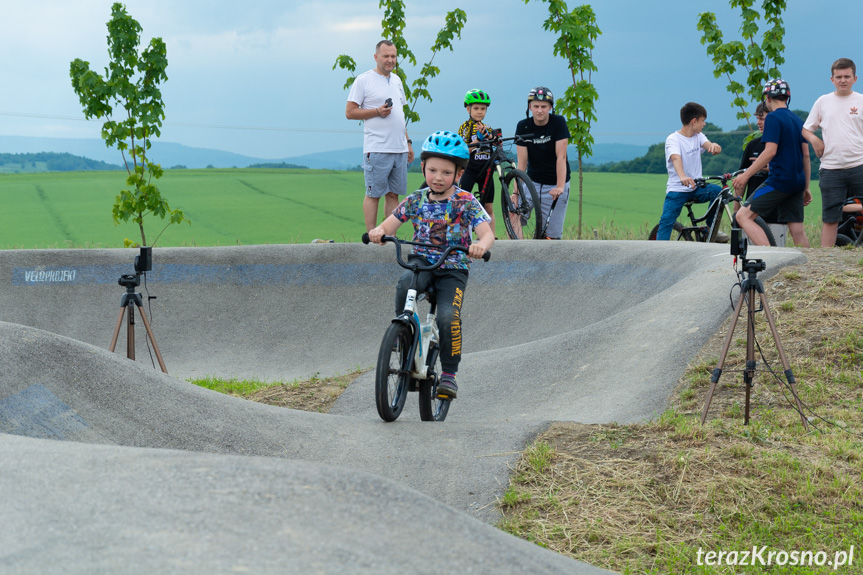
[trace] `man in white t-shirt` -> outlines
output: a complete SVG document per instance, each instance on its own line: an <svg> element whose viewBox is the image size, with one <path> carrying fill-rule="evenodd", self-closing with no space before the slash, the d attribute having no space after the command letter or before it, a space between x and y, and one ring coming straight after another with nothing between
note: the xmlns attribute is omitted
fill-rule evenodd
<svg viewBox="0 0 863 575"><path fill-rule="evenodd" d="M680 109L682 128L668 136L665 147L665 155L668 174L668 179L663 212L655 240L669 240L675 223L686 201L694 200L698 203L707 203L717 197L721 191L721 187L711 183L703 187L697 187L694 180L702 177L701 153L707 152L715 155L721 152L721 146L708 140L702 132L706 121L707 113L705 108L697 103L689 102ZM711 214L704 223L709 226L716 214Z"/></svg>
<svg viewBox="0 0 863 575"><path fill-rule="evenodd" d="M819 182L822 195L822 224L821 247L831 247L835 245L838 225L842 219L842 207L847 197L863 196L863 95L852 90L856 79L856 66L852 60L842 57L834 62L831 68L831 78L835 91L820 97L813 106L803 128L803 136L813 147L816 154L821 160ZM823 141L813 133L820 128L822 132Z"/></svg>
<svg viewBox="0 0 863 575"><path fill-rule="evenodd" d="M414 159L412 143L407 134L403 108L407 103L400 77L393 72L397 65L397 49L390 40L381 40L376 46L374 57L377 67L357 76L350 90L346 107L346 118L354 120L363 120L364 126L363 164L366 188L363 209L367 231L376 228L380 197L385 196L384 219L399 205L399 195L407 195L407 167Z"/></svg>

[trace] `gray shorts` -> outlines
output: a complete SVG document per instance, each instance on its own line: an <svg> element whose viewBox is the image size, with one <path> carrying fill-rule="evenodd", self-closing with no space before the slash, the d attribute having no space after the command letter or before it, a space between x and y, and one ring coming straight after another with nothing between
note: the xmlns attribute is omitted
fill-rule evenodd
<svg viewBox="0 0 863 575"><path fill-rule="evenodd" d="M363 154L363 166L366 190L365 195L371 198L379 198L388 193L407 195L407 161L408 153L388 153L372 152Z"/></svg>
<svg viewBox="0 0 863 575"><path fill-rule="evenodd" d="M560 239L562 235L570 191L570 183L568 180L564 187L564 191L560 196L554 211L551 216L546 233L547 238ZM537 192L539 196L541 207L541 212L537 221L537 226L540 230L545 225L553 200L549 192L557 186L534 183Z"/></svg>
<svg viewBox="0 0 863 575"><path fill-rule="evenodd" d="M843 169L820 169L820 179L819 184L822 196L822 221L826 223L837 223L843 221L842 207L847 197L863 196L863 165L851 168Z"/></svg>

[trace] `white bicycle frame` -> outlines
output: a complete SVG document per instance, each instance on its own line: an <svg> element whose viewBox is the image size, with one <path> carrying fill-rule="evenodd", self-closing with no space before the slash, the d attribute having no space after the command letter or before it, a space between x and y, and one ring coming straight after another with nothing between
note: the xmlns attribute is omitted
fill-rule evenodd
<svg viewBox="0 0 863 575"><path fill-rule="evenodd" d="M411 377L420 380L426 379L428 375L428 367L425 361L431 342L439 343L439 332L436 320L436 314L428 313L425 323L420 323L418 315L416 311L417 303L417 290L413 289L408 289L403 315L408 313L412 316L415 329L418 328Z"/></svg>

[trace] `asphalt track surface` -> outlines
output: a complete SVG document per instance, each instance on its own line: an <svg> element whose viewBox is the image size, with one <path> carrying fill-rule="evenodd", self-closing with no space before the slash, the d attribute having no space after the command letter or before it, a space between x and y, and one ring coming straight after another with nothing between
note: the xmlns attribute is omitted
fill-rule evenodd
<svg viewBox="0 0 863 575"><path fill-rule="evenodd" d="M154 267L138 289L170 375L153 368L141 320L134 326L137 362L125 358L127 328L124 320L115 354L107 352L121 309L120 275L133 273L134 250L9 250L0 255L0 573L63 572L495 573L598 573L602 571L504 534L490 525L500 517L495 503L508 484L510 470L527 444L554 421L629 423L657 416L689 360L730 313L730 293L736 280L727 246L669 242L500 242L496 243L490 263L474 262L463 309L464 353L459 376L459 394L445 423L420 423L414 394L397 423L380 422L373 403L373 372L362 376L346 390L328 415L294 411L229 397L194 386L186 378L207 375L288 380L341 373L374 365L381 337L394 313L394 285L400 273L392 247L345 244L154 249ZM805 261L795 249L750 249L748 257L766 260L765 281L783 266Z"/></svg>

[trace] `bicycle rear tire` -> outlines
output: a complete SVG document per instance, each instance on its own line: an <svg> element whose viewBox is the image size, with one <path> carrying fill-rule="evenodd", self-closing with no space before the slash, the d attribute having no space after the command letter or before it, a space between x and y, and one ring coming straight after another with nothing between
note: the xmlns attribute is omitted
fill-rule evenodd
<svg viewBox="0 0 863 575"><path fill-rule="evenodd" d="M429 371L427 379L420 381L419 390L419 405L420 417L422 421L444 421L447 415L449 407L451 403L451 399L436 396L436 390L440 374L439 349L437 344L432 344L429 349L428 353L429 363Z"/></svg>
<svg viewBox="0 0 863 575"><path fill-rule="evenodd" d="M375 397L378 414L386 422L396 421L403 409L409 389L410 379L410 360L408 356L412 340L412 334L410 328L402 323L392 323L386 331L381 344L377 364L375 382Z"/></svg>
<svg viewBox="0 0 863 575"><path fill-rule="evenodd" d="M674 221L672 233L678 232L678 240L682 239L686 241L693 241L693 237L690 231L684 232L684 227L679 221ZM656 240L657 232L658 234L659 224L657 224L651 231L649 235L648 240L652 241Z"/></svg>
<svg viewBox="0 0 863 575"><path fill-rule="evenodd" d="M770 227L766 222L761 216L757 216L754 221L762 230L766 236L769 246L776 247L776 241L772 231ZM736 220L736 213L732 217L732 228L738 227Z"/></svg>
<svg viewBox="0 0 863 575"><path fill-rule="evenodd" d="M541 219L541 205L534 184L525 173L514 168L506 174L501 192L501 202L503 219L507 233L510 239L539 239L542 230ZM511 192L516 197L515 204L510 196Z"/></svg>

